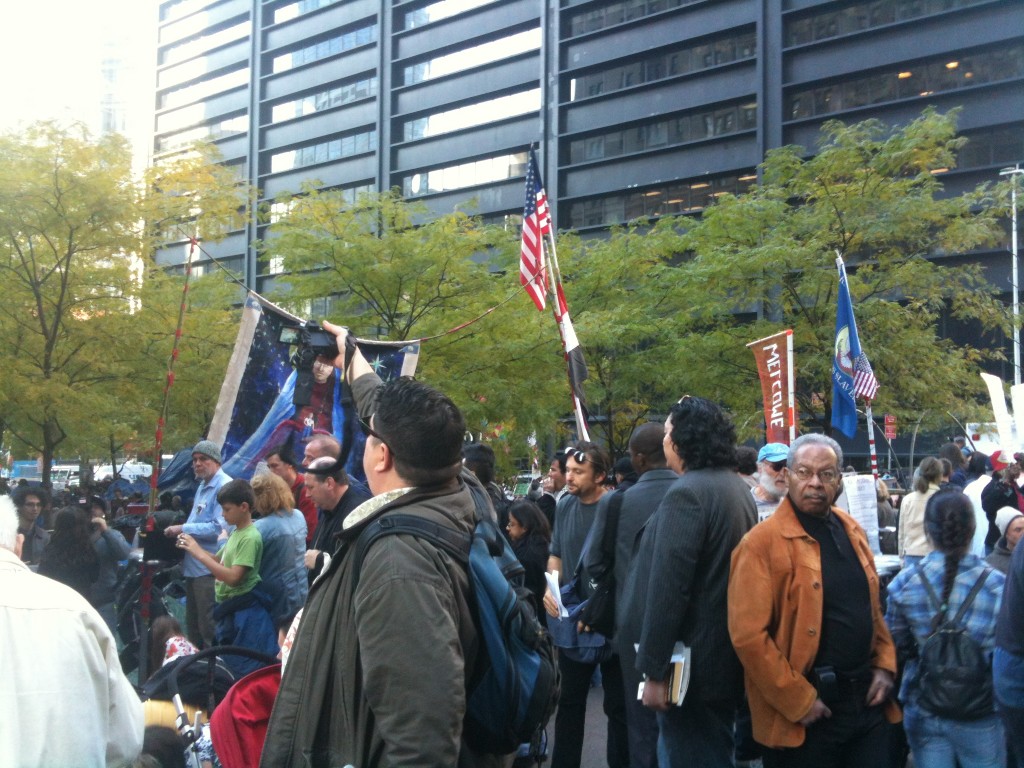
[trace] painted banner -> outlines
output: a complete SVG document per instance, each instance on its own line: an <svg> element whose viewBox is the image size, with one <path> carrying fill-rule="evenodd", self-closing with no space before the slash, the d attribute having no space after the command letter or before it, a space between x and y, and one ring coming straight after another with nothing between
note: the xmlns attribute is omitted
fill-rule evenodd
<svg viewBox="0 0 1024 768"><path fill-rule="evenodd" d="M222 447L223 467L230 477L249 479L270 450L288 444L297 460L301 461L309 438L316 434L332 433L343 445L347 434L352 447L345 466L348 475L365 482L362 466L362 453L365 442L353 404L344 396L339 370L331 368L326 376L316 378L310 404L301 407L293 404L296 374L290 363L293 347L279 339L281 328L297 326L303 321L251 291L245 301L240 329L223 384L208 438ZM386 381L398 376L414 375L419 355L419 342L382 342L357 340L358 347L380 377Z"/></svg>
<svg viewBox="0 0 1024 768"><path fill-rule="evenodd" d="M777 334L747 344L755 356L762 389L766 430L766 442L790 443L795 437L795 382L793 373L792 330L788 329Z"/></svg>

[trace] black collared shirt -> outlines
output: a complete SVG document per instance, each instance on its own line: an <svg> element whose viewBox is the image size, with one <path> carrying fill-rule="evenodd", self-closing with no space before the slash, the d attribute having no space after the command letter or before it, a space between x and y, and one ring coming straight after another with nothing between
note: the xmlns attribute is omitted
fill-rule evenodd
<svg viewBox="0 0 1024 768"><path fill-rule="evenodd" d="M844 526L831 511L823 518L796 511L796 515L805 531L819 543L821 559L823 598L823 616L819 648L814 667L829 666L840 672L851 673L863 671L870 663L874 627L867 578Z"/></svg>

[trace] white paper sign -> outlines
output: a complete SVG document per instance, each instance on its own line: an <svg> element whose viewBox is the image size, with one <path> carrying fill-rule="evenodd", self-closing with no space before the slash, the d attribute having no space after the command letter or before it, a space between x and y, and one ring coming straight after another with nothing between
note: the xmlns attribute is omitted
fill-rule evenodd
<svg viewBox="0 0 1024 768"><path fill-rule="evenodd" d="M881 554L879 540L877 501L875 482L873 475L844 474L843 478L846 503L846 509L865 531L872 550L876 555Z"/></svg>

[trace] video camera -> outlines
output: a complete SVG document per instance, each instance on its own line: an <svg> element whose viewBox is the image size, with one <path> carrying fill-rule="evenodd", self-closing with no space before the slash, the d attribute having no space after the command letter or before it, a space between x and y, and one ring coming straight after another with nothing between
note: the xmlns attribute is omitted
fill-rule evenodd
<svg viewBox="0 0 1024 768"><path fill-rule="evenodd" d="M296 372L296 379L293 397L293 405L301 407L311 404L315 380L313 372L313 365L318 356L334 360L338 354L336 337L322 328L319 324L312 322L305 322L298 326L285 326L281 328L278 341L297 347L290 361Z"/></svg>

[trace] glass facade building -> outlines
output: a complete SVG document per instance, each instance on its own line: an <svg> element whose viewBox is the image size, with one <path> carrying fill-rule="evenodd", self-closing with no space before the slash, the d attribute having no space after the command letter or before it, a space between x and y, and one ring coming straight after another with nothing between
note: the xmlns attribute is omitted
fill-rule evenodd
<svg viewBox="0 0 1024 768"><path fill-rule="evenodd" d="M811 148L825 120L907 122L931 104L942 111L960 107L960 131L971 140L943 182L953 192L998 179L998 169L1024 160L1024 2L1017 0L260 0L171 0L160 5L154 161L173 157L195 139L208 139L268 203L310 181L351 193L396 187L440 213L472 200L489 221L522 214L526 150L536 143L557 228L597 232L639 216L696 215L719 193L743 191L754 181L765 151L792 142ZM249 243L263 235L256 220L220 243L203 246L261 292L280 274L280 263L260 263ZM970 256L987 262L994 285L1006 285L1010 265L1003 248ZM181 242L163 248L161 262L177 269L187 250Z"/></svg>

